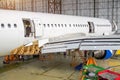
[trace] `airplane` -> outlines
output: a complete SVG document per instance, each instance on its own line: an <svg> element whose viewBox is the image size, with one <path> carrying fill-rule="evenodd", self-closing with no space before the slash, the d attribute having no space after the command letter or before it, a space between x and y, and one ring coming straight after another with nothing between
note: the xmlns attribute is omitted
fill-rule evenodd
<svg viewBox="0 0 120 80"><path fill-rule="evenodd" d="M120 45L119 43L120 39L116 37L108 37L113 34L117 31L117 27L116 24L110 23L110 21L106 19L95 18L89 17L73 16L54 14L43 13L35 12L18 11L10 10L0 10L0 56L4 56L9 54L11 50L12 50L22 45L24 45L28 46L32 44L30 43L38 39L39 43L39 47L43 46L42 53L50 53L54 52L55 53L60 52L64 52L67 50L71 50L79 48L81 50L110 50L108 54L107 58L109 58L115 53L111 52L111 51L119 49ZM104 54L104 58L105 56L107 54Z"/></svg>

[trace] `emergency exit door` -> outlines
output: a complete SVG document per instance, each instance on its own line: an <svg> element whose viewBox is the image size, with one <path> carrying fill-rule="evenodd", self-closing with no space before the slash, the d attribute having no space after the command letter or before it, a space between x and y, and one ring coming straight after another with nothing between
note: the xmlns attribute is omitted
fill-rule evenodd
<svg viewBox="0 0 120 80"><path fill-rule="evenodd" d="M43 34L43 26L41 25L41 21L37 19L35 19L34 21L33 19L35 31L35 37L41 37Z"/></svg>
<svg viewBox="0 0 120 80"><path fill-rule="evenodd" d="M89 28L89 33L95 33L95 27L93 22L88 22Z"/></svg>

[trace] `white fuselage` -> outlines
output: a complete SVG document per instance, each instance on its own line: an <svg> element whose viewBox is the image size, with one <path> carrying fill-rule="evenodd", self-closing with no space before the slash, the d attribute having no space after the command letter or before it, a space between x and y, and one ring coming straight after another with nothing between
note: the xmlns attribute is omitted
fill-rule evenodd
<svg viewBox="0 0 120 80"><path fill-rule="evenodd" d="M20 46L25 44L30 43L30 41L29 39L33 40L36 39L47 39L53 37L55 37L63 35L70 34L81 33L86 35L87 36L99 36L105 34L109 35L113 33L112 29L112 25L111 24L108 20L104 19L94 18L83 17L73 16L61 15L47 14L39 13L27 12L4 10L0 10L0 56L4 55L9 54L10 51ZM23 20L28 20L30 21L30 25L32 30L31 29L31 34L29 37L25 37L26 32L25 30L26 24L23 23ZM91 29L90 31L90 27L91 25ZM29 41L26 41L27 40Z"/></svg>

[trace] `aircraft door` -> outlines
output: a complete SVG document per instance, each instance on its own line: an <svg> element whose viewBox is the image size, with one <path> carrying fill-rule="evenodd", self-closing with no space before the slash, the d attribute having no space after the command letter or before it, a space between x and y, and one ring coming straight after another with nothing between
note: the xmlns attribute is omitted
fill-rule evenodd
<svg viewBox="0 0 120 80"><path fill-rule="evenodd" d="M33 21L35 29L35 37L41 37L43 34L43 26L41 25L41 21L37 19L33 20Z"/></svg>
<svg viewBox="0 0 120 80"><path fill-rule="evenodd" d="M93 22L88 22L89 28L89 33L95 33L95 27Z"/></svg>
<svg viewBox="0 0 120 80"><path fill-rule="evenodd" d="M34 35L34 25L33 27L31 19L27 18L23 18L22 21L23 21L24 29L24 33L25 33L24 37L33 37Z"/></svg>

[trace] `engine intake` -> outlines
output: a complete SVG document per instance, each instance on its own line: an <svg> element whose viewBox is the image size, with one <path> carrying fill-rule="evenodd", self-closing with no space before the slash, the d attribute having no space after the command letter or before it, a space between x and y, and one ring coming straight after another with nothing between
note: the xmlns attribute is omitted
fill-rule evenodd
<svg viewBox="0 0 120 80"><path fill-rule="evenodd" d="M104 60L111 58L113 56L114 52L111 50L98 50L100 51L95 51L94 53L94 57L97 59L106 59Z"/></svg>

